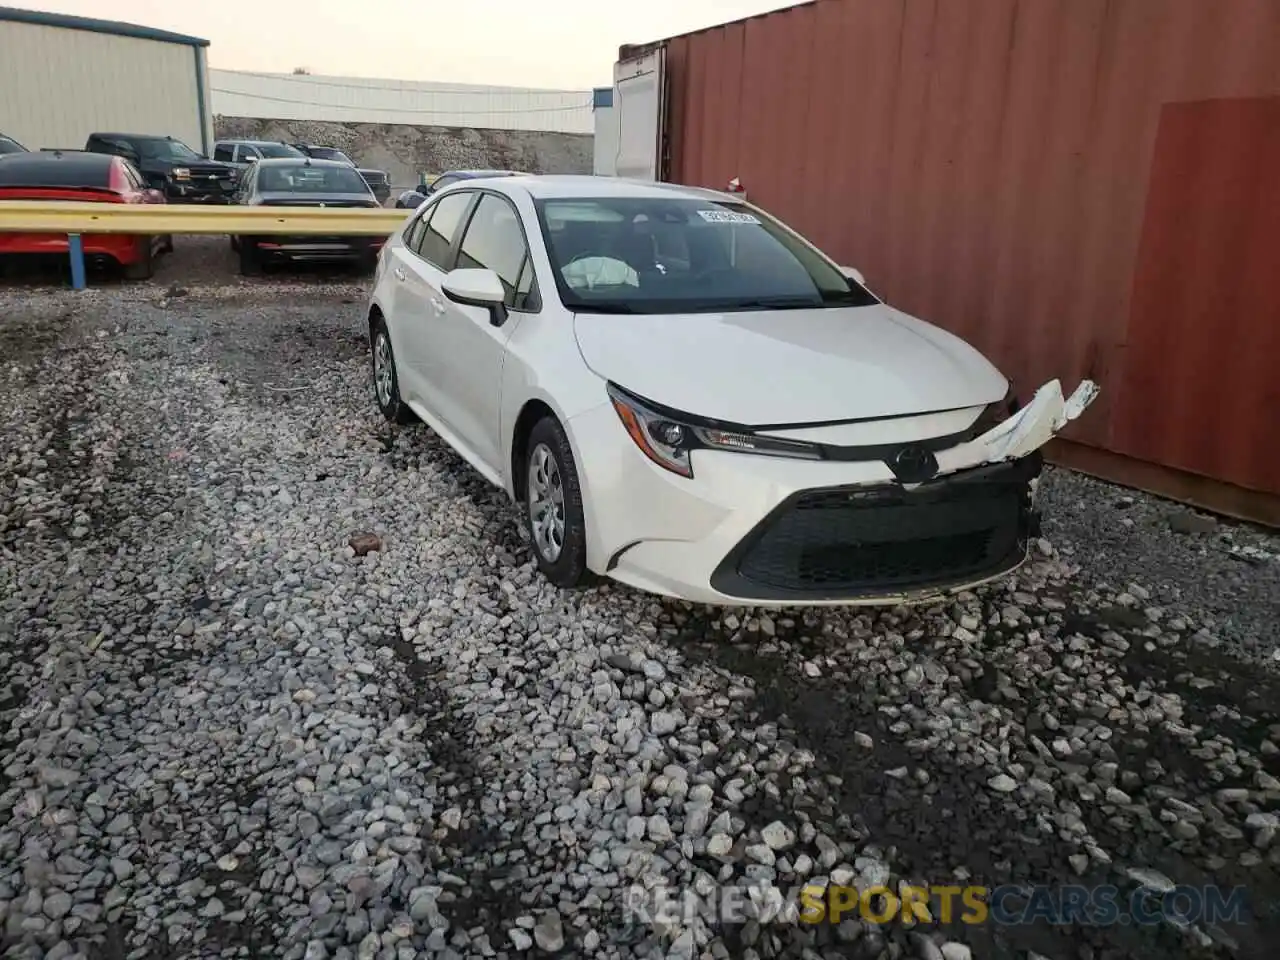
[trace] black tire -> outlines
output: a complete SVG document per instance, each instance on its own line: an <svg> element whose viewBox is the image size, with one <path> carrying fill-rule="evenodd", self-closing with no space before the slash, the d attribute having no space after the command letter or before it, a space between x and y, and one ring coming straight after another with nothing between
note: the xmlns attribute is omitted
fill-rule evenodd
<svg viewBox="0 0 1280 960"><path fill-rule="evenodd" d="M166 254L173 253L174 249L173 235L164 235L159 252Z"/></svg>
<svg viewBox="0 0 1280 960"><path fill-rule="evenodd" d="M124 276L130 280L150 280L154 274L152 238L148 236L144 238L145 242L140 245L142 249L141 255L138 260L124 267Z"/></svg>
<svg viewBox="0 0 1280 960"><path fill-rule="evenodd" d="M393 347L385 324L380 318L374 320L371 329L371 360L375 391L375 400L381 413L389 421L400 424L411 424L416 418L412 411L403 401L400 395ZM379 387L380 363L380 350L385 342L386 353L381 362L389 363L388 378L385 392Z"/></svg>
<svg viewBox="0 0 1280 960"><path fill-rule="evenodd" d="M239 245L240 275L249 277L262 275L263 265L255 243L247 238L240 241Z"/></svg>
<svg viewBox="0 0 1280 960"><path fill-rule="evenodd" d="M232 235L229 238L230 249L234 252L238 252L240 248L238 236Z"/></svg>
<svg viewBox="0 0 1280 960"><path fill-rule="evenodd" d="M554 417L548 416L538 422L529 435L523 478L524 490L520 491L524 508L525 522L534 556L541 572L550 582L561 588L570 589L589 585L594 579L587 567L585 525L580 485L571 446L561 424ZM538 483L536 479L544 449L557 470L562 495L560 513L564 525L559 551L552 559L544 550L545 539L541 541L535 528L534 489Z"/></svg>

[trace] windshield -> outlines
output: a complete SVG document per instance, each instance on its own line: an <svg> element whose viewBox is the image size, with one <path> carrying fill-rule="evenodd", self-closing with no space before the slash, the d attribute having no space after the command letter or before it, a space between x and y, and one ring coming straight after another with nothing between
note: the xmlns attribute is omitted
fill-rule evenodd
<svg viewBox="0 0 1280 960"><path fill-rule="evenodd" d="M140 157L144 159L179 160L184 161L201 159L202 156L180 141L169 139L141 139L136 142Z"/></svg>
<svg viewBox="0 0 1280 960"><path fill-rule="evenodd" d="M357 193L364 194L369 192L368 186L355 170L346 166L310 166L299 165L265 165L259 168L258 187L265 192Z"/></svg>
<svg viewBox="0 0 1280 960"><path fill-rule="evenodd" d="M313 147L311 150L311 155L320 159L332 160L350 164L354 166L354 162L344 153L338 149L325 147Z"/></svg>
<svg viewBox="0 0 1280 960"><path fill-rule="evenodd" d="M570 309L587 312L662 313L872 305L879 301L773 219L738 203L699 199L618 197L538 200L535 204L562 300Z"/></svg>
<svg viewBox="0 0 1280 960"><path fill-rule="evenodd" d="M282 143L258 143L254 144L264 158L288 158L303 157L306 155L295 148Z"/></svg>

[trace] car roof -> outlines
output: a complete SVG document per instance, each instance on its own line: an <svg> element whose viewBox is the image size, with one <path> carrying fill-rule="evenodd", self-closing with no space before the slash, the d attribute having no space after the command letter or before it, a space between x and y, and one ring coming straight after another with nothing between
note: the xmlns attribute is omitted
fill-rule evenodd
<svg viewBox="0 0 1280 960"><path fill-rule="evenodd" d="M533 197L539 199L570 198L638 198L681 197L685 199L742 202L740 197L720 191L694 186L593 175L540 175L520 174L504 181L504 187L523 188Z"/></svg>
<svg viewBox="0 0 1280 960"><path fill-rule="evenodd" d="M89 135L90 137L109 138L113 137L118 138L160 140L174 140L178 139L170 135L133 133L123 132L94 132Z"/></svg>
<svg viewBox="0 0 1280 960"><path fill-rule="evenodd" d="M518 176L522 172L502 169L473 169L469 170L449 170L439 175L438 179L448 176L470 179L478 178Z"/></svg>
<svg viewBox="0 0 1280 960"><path fill-rule="evenodd" d="M0 155L0 186L56 187L77 186L106 187L109 183L111 168L119 163L119 158L110 155L73 151L39 151Z"/></svg>

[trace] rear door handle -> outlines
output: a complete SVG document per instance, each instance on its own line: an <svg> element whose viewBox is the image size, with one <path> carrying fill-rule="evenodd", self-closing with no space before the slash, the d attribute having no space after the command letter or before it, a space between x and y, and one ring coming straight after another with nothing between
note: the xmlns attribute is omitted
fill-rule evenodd
<svg viewBox="0 0 1280 960"><path fill-rule="evenodd" d="M434 311L438 314L442 315L445 311L445 305L442 300L432 297L430 303Z"/></svg>
<svg viewBox="0 0 1280 960"><path fill-rule="evenodd" d="M396 278L402 281L406 279L406 275L404 271L401 267L396 267L393 272Z"/></svg>

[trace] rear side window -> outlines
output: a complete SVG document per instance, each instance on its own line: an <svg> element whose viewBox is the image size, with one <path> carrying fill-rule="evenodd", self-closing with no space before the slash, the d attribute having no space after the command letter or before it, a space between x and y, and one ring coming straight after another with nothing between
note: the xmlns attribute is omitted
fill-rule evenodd
<svg viewBox="0 0 1280 960"><path fill-rule="evenodd" d="M435 205L416 249L419 255L433 265L443 270L450 269L448 263L453 240L463 217L473 197L469 190L442 197Z"/></svg>

